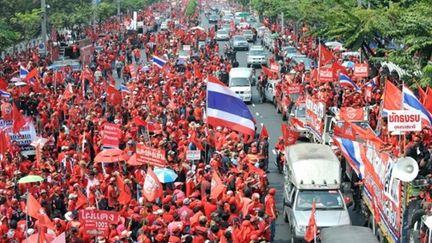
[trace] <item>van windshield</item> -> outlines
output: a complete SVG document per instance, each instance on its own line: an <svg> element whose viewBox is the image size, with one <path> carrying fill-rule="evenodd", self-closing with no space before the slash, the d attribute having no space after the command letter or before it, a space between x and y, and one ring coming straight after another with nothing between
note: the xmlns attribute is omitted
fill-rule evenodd
<svg viewBox="0 0 432 243"><path fill-rule="evenodd" d="M295 116L300 118L305 117L306 117L306 108L304 104L299 105L297 108L296 106Z"/></svg>
<svg viewBox="0 0 432 243"><path fill-rule="evenodd" d="M231 78L229 86L232 87L249 86L250 84L248 79L246 78Z"/></svg>
<svg viewBox="0 0 432 243"><path fill-rule="evenodd" d="M297 199L296 209L301 210L311 210L312 206L312 203L315 199L316 205L316 210L339 210L344 208L343 200L339 192L335 190L330 191L322 190L304 190L299 192Z"/></svg>

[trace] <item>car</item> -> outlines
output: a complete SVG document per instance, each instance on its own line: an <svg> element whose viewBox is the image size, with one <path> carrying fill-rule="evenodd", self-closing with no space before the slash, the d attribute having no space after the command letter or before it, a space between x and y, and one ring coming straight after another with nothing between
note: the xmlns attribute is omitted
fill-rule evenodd
<svg viewBox="0 0 432 243"><path fill-rule="evenodd" d="M267 65L267 57L266 53L264 49L256 48L252 49L254 48L251 47L248 53L247 60L247 65L248 67L256 65L262 66L260 65ZM261 47L260 45L259 47Z"/></svg>
<svg viewBox="0 0 432 243"><path fill-rule="evenodd" d="M275 93L277 83L281 80L268 80L267 84L264 90L264 97L263 101L265 102L266 101L271 102L274 104L276 104Z"/></svg>
<svg viewBox="0 0 432 243"><path fill-rule="evenodd" d="M300 138L301 137L309 138L309 134L307 129L305 127L306 121L307 123L306 110L306 103L304 102L297 102L292 106L291 110L288 123L294 128L294 130L298 132Z"/></svg>
<svg viewBox="0 0 432 243"><path fill-rule="evenodd" d="M242 33L242 34L246 39L249 42L253 42L254 40L254 32L253 34L252 30L248 29L247 30L243 30Z"/></svg>
<svg viewBox="0 0 432 243"><path fill-rule="evenodd" d="M217 23L218 21L218 16L216 15L210 15L208 19L209 23Z"/></svg>
<svg viewBox="0 0 432 243"><path fill-rule="evenodd" d="M231 27L230 23L224 23L221 28L222 29L223 29L229 32L231 31Z"/></svg>
<svg viewBox="0 0 432 243"><path fill-rule="evenodd" d="M292 62L291 60L290 65L294 66L298 65L302 63L304 64L305 70L309 71L314 65L314 61L306 56L304 55L296 55L292 57Z"/></svg>
<svg viewBox="0 0 432 243"><path fill-rule="evenodd" d="M250 27L250 24L246 22L241 22L236 24L239 29L246 29Z"/></svg>
<svg viewBox="0 0 432 243"><path fill-rule="evenodd" d="M298 52L296 48L291 46L285 46L280 49L282 50L285 57L290 59L295 56L298 55Z"/></svg>
<svg viewBox="0 0 432 243"><path fill-rule="evenodd" d="M231 44L234 50L245 50L245 51L249 50L249 45L245 37L241 35L235 35L231 40Z"/></svg>
<svg viewBox="0 0 432 243"><path fill-rule="evenodd" d="M228 31L224 29L221 29L216 32L215 40L216 39L218 41L224 41L229 40L229 33Z"/></svg>

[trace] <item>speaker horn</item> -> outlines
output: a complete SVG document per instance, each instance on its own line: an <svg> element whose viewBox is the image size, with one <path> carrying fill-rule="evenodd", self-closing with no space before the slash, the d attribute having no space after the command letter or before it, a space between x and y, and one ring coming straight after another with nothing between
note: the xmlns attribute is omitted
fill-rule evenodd
<svg viewBox="0 0 432 243"><path fill-rule="evenodd" d="M416 160L415 160L411 157L406 157L398 159L393 169L392 173L394 177L404 182L410 182L416 178L418 174L419 170L419 167Z"/></svg>

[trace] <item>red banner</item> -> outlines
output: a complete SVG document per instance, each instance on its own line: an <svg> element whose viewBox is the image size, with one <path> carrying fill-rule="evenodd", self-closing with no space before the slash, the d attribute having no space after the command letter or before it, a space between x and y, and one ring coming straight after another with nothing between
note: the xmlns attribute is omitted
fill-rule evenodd
<svg viewBox="0 0 432 243"><path fill-rule="evenodd" d="M148 147L143 144L137 144L136 151L136 159L138 163L144 164L144 163L163 168L164 166L165 168L167 164L164 150L160 149L152 148Z"/></svg>
<svg viewBox="0 0 432 243"><path fill-rule="evenodd" d="M362 78L364 78L368 77L368 64L364 63L359 63L361 64L355 64L354 67L354 76Z"/></svg>
<svg viewBox="0 0 432 243"><path fill-rule="evenodd" d="M362 121L366 120L363 108L342 107L341 107L340 112L340 120L353 121Z"/></svg>
<svg viewBox="0 0 432 243"><path fill-rule="evenodd" d="M88 235L97 236L108 236L109 232L109 226L112 224L117 224L119 220L120 214L114 211L95 210L89 209L79 210L79 221L83 223L84 227L84 234Z"/></svg>
<svg viewBox="0 0 432 243"><path fill-rule="evenodd" d="M115 124L108 123L104 125L104 127L102 143L104 147L116 148L120 147L119 146L121 135L121 131L120 126Z"/></svg>
<svg viewBox="0 0 432 243"><path fill-rule="evenodd" d="M288 85L287 92L289 94L297 94L302 93L303 87L301 84L290 84L292 85Z"/></svg>
<svg viewBox="0 0 432 243"><path fill-rule="evenodd" d="M308 96L305 101L306 105L306 115L307 119L306 126L312 130L312 132L321 137L323 136L324 124L324 119L326 112L326 104L323 102L312 98L312 97Z"/></svg>
<svg viewBox="0 0 432 243"><path fill-rule="evenodd" d="M333 80L333 69L331 68L327 68L321 67L319 70L319 82L332 82Z"/></svg>

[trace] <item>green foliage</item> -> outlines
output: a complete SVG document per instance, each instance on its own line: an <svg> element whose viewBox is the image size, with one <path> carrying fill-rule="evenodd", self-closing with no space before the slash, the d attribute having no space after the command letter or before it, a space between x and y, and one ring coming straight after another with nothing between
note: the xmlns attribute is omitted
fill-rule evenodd
<svg viewBox="0 0 432 243"><path fill-rule="evenodd" d="M116 14L116 7L113 3L105 2L101 2L97 7L96 12L97 10L97 16L99 17L99 21L101 21L111 16Z"/></svg>
<svg viewBox="0 0 432 243"><path fill-rule="evenodd" d="M185 12L186 16L191 17L195 14L196 10L198 3L197 5L197 0L189 0L187 5L186 10Z"/></svg>
<svg viewBox="0 0 432 243"><path fill-rule="evenodd" d="M6 48L10 46L16 42L20 39L20 34L12 29L6 22L4 19L0 19L0 50Z"/></svg>
<svg viewBox="0 0 432 243"><path fill-rule="evenodd" d="M25 40L29 40L34 37L35 37L38 32L39 32L41 23L41 10L36 8L32 10L24 12L19 12L15 13L14 17L12 17L11 22L18 25L23 31L23 35L22 36Z"/></svg>
<svg viewBox="0 0 432 243"><path fill-rule="evenodd" d="M422 77L420 81L420 85L423 87L432 87L432 64L427 64L422 70Z"/></svg>

